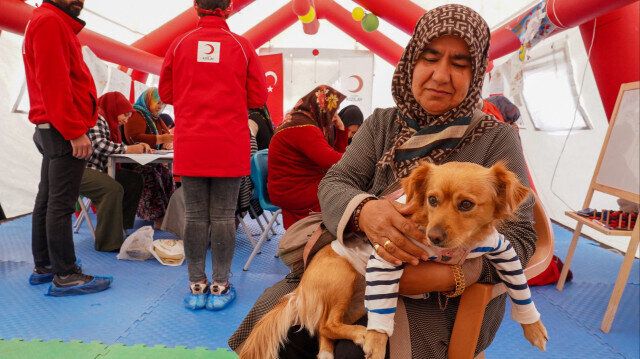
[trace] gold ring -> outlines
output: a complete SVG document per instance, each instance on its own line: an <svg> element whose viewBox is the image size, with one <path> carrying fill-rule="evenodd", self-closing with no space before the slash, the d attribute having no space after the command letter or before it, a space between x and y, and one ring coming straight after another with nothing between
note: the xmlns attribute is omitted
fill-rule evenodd
<svg viewBox="0 0 640 359"><path fill-rule="evenodd" d="M373 245L373 246L376 253L377 253L380 247L380 244L376 243Z"/></svg>
<svg viewBox="0 0 640 359"><path fill-rule="evenodd" d="M385 249L385 250L389 251L389 246L393 244L394 243L389 240L388 240L384 242L383 246Z"/></svg>

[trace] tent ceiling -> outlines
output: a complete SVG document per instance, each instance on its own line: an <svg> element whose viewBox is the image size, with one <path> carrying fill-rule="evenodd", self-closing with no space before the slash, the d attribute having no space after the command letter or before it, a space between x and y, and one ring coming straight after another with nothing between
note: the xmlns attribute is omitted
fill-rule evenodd
<svg viewBox="0 0 640 359"><path fill-rule="evenodd" d="M87 21L87 27L92 30L125 43L131 43L170 20L192 5L193 0L174 0L161 2L148 0L111 0L107 1L91 0L85 0L85 11L80 16ZM412 0L426 10L443 4L455 2L469 6L482 14L492 28L535 1L528 0ZM230 27L237 33L243 33L257 23L288 2L290 0L257 0L229 20ZM403 45L408 37L392 26L382 23L379 30ZM354 2L349 0L335 0L349 11L358 5ZM42 0L30 0L26 2L34 5ZM277 37L271 42L275 46L279 46ZM330 43L318 45L320 47L332 47ZM294 31L301 32L297 27ZM280 36L286 36L286 32Z"/></svg>

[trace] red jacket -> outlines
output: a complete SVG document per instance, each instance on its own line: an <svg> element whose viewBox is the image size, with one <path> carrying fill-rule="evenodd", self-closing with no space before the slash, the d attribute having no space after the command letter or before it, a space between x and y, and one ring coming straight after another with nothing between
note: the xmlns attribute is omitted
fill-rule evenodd
<svg viewBox="0 0 640 359"><path fill-rule="evenodd" d="M160 77L159 93L163 102L174 105L176 125L174 135L174 173L183 176L208 177L240 177L250 174L250 150L248 122L248 108L262 107L266 103L267 95L265 75L254 48L248 40L231 32L223 18L215 16L205 16L200 19L197 28L177 38L167 50Z"/></svg>
<svg viewBox="0 0 640 359"><path fill-rule="evenodd" d="M270 142L268 160L268 191L271 202L281 208L283 212L284 227L287 228L298 220L308 216L311 211L320 212L320 207L317 193L319 183L331 166L340 160L348 142L348 131L337 131L336 142L333 148L328 144L320 128L312 125L307 126L291 127L276 133Z"/></svg>
<svg viewBox="0 0 640 359"><path fill-rule="evenodd" d="M46 2L33 11L32 17L26 28L23 47L23 58L30 103L29 120L35 124L49 123L60 132L66 140L77 139L95 125L97 120L97 99L94 81L82 57L81 46L76 35L84 28L84 22L67 14L52 4Z"/></svg>

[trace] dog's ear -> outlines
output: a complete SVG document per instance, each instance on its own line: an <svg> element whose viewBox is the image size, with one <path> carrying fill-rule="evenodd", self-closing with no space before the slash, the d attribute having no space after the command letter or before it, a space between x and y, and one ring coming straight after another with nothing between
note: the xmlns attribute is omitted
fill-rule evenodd
<svg viewBox="0 0 640 359"><path fill-rule="evenodd" d="M495 179L495 186L497 195L496 214L495 213L497 219L505 219L513 215L519 206L529 195L529 189L522 184L514 173L507 169L507 168L504 162L499 162L491 167L491 172Z"/></svg>
<svg viewBox="0 0 640 359"><path fill-rule="evenodd" d="M402 180L402 184L407 198L407 203L413 212L418 212L424 206L428 179L434 165L430 163L426 162L413 170L408 177Z"/></svg>

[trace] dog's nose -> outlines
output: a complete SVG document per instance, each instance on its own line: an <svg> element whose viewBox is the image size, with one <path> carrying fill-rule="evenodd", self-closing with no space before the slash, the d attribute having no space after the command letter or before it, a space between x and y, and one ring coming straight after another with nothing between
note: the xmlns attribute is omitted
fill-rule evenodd
<svg viewBox="0 0 640 359"><path fill-rule="evenodd" d="M440 227L433 227L428 231L427 235L431 242L432 243L437 246L443 243L446 239L447 235L445 231Z"/></svg>

